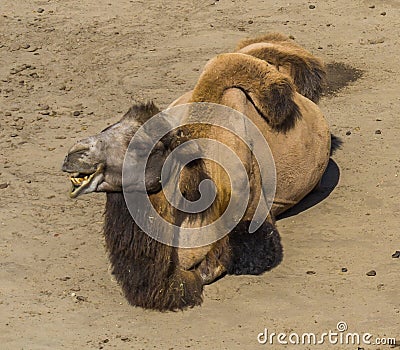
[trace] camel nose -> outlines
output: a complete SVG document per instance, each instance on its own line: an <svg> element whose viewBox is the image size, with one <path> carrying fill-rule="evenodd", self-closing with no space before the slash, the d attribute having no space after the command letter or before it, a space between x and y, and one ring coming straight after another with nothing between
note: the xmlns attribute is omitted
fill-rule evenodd
<svg viewBox="0 0 400 350"><path fill-rule="evenodd" d="M65 157L62 165L61 170L65 172L71 172L75 171L76 165L82 158L83 156L87 155L90 150L90 146L82 142L79 142L73 146Z"/></svg>
<svg viewBox="0 0 400 350"><path fill-rule="evenodd" d="M61 169L64 172L72 172L73 170L71 166L71 164L70 159L68 154L64 159Z"/></svg>
<svg viewBox="0 0 400 350"><path fill-rule="evenodd" d="M72 146L68 152L64 160L62 167L62 171L69 172L91 172L96 170L98 164L102 162L103 157L104 141L96 135L87 138L79 141Z"/></svg>

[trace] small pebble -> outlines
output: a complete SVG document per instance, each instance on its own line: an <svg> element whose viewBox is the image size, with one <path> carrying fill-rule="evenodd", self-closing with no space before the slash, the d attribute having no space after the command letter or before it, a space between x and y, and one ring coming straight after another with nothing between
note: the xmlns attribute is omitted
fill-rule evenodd
<svg viewBox="0 0 400 350"><path fill-rule="evenodd" d="M344 267L344 268L341 269L342 272L347 272L348 270L348 269Z"/></svg>
<svg viewBox="0 0 400 350"><path fill-rule="evenodd" d="M8 111L3 114L6 116L11 116L12 114L12 113Z"/></svg>
<svg viewBox="0 0 400 350"><path fill-rule="evenodd" d="M382 134L381 129L380 131L379 129L375 131L375 134Z"/></svg>
<svg viewBox="0 0 400 350"><path fill-rule="evenodd" d="M368 276L376 276L376 271L374 270L372 270L368 272L365 274Z"/></svg>
<svg viewBox="0 0 400 350"><path fill-rule="evenodd" d="M253 20L249 20L248 23L249 24L253 24L254 23Z"/></svg>
<svg viewBox="0 0 400 350"><path fill-rule="evenodd" d="M8 187L10 185L7 183L1 183L0 185L0 189L4 189Z"/></svg>
<svg viewBox="0 0 400 350"><path fill-rule="evenodd" d="M24 49L29 49L30 48L30 44L26 44L21 47Z"/></svg>
<svg viewBox="0 0 400 350"><path fill-rule="evenodd" d="M73 116L80 116L81 112L79 111L74 111L73 114Z"/></svg>
<svg viewBox="0 0 400 350"><path fill-rule="evenodd" d="M368 44L373 45L380 44L385 42L385 39L384 38L380 38L378 39L369 39L367 40Z"/></svg>
<svg viewBox="0 0 400 350"><path fill-rule="evenodd" d="M18 134L14 133L13 132L10 136L10 137L14 137L13 138L18 136Z"/></svg>
<svg viewBox="0 0 400 350"><path fill-rule="evenodd" d="M386 16L386 12L381 12L382 17L383 16Z"/></svg>
<svg viewBox="0 0 400 350"><path fill-rule="evenodd" d="M373 5L369 6L370 9L374 9L375 7L375 5Z"/></svg>
<svg viewBox="0 0 400 350"><path fill-rule="evenodd" d="M310 6L309 4L309 9L315 9L316 6L311 4Z"/></svg>
<svg viewBox="0 0 400 350"><path fill-rule="evenodd" d="M306 272L308 275L314 275L317 273L314 271L310 270Z"/></svg>
<svg viewBox="0 0 400 350"><path fill-rule="evenodd" d="M382 121L382 119L376 118L376 121Z"/></svg>
<svg viewBox="0 0 400 350"><path fill-rule="evenodd" d="M39 13L43 13L44 11L44 9L42 8L38 8L37 11Z"/></svg>
<svg viewBox="0 0 400 350"><path fill-rule="evenodd" d="M396 251L393 255L392 253L392 258L400 258L400 251Z"/></svg>
<svg viewBox="0 0 400 350"><path fill-rule="evenodd" d="M40 49L39 47L35 46L33 47L31 47L26 51L31 52L35 52Z"/></svg>
<svg viewBox="0 0 400 350"><path fill-rule="evenodd" d="M347 131L346 134L347 136L351 135L351 131Z"/></svg>

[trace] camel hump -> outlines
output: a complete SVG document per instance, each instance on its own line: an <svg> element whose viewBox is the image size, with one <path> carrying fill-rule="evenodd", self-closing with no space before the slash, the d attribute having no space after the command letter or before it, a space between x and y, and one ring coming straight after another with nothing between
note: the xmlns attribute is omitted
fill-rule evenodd
<svg viewBox="0 0 400 350"><path fill-rule="evenodd" d="M267 33L263 35L252 38L247 38L243 40L239 41L239 42L236 47L235 51L238 51L247 46L256 43L269 43L286 42L290 43L296 46L300 46L293 42L292 42L290 38L285 35L281 33L271 32L272 33Z"/></svg>
<svg viewBox="0 0 400 350"><path fill-rule="evenodd" d="M285 42L270 43L269 41L262 43L253 43L239 50L240 53L244 53L266 61L276 66L278 70L282 71L291 76L299 93L308 98L314 102L318 102L322 94L325 81L326 73L323 61L314 56L308 51L293 43Z"/></svg>
<svg viewBox="0 0 400 350"><path fill-rule="evenodd" d="M274 66L269 64L265 61L252 56L241 53L225 53L217 56L209 61L206 65L193 92L191 102L200 102L221 103L222 98L225 91L230 88L238 88L245 92L245 93L265 120L269 123L272 128L278 131L286 131L290 129L294 126L296 121L300 116L299 108L294 101L296 90L291 78L277 70Z"/></svg>
<svg viewBox="0 0 400 350"><path fill-rule="evenodd" d="M316 103L318 102L322 94L326 78L326 70L322 60L316 57L285 35L278 33L269 33L262 36L241 40L236 47L237 52L245 53L264 60L276 66L279 69L290 75L294 82L299 93Z"/></svg>

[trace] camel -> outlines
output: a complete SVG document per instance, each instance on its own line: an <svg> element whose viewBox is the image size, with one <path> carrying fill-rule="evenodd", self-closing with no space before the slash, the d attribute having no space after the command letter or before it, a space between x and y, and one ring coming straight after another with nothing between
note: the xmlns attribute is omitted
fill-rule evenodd
<svg viewBox="0 0 400 350"><path fill-rule="evenodd" d="M317 101L322 90L324 70L321 61L282 35L271 34L239 44L237 52L218 55L207 63L194 88L170 104L169 109L189 103L209 102L225 106L243 114L255 124L269 144L276 166L276 194L269 214L254 233L248 227L255 213L259 199L263 195L260 171L251 152L242 142L219 127L194 123L169 132L154 147L146 165L146 195L161 216L179 227L193 227L216 220L225 210L229 201L241 200L231 193L228 175L218 164L207 159L197 159L184 166L179 176L178 188L190 202L200 198L199 185L205 179L212 179L218 192L211 206L200 213L187 213L171 206L166 200L160 181L161 168L165 160L181 143L206 137L216 139L235 151L243 164L250 186L250 199L243 216L228 234L207 245L191 248L165 244L151 237L136 224L129 211L123 194L122 181L122 170L124 159L130 140L146 122L161 111L152 103L136 104L117 122L99 133L78 142L70 149L61 169L70 174L72 185L70 193L71 198L94 192L106 192L106 201L104 234L113 274L120 285L128 302L135 306L163 311L184 309L202 304L202 288L225 274L260 274L278 265L282 259L282 247L274 218L300 201L317 186L327 166L330 154L331 140L329 129L322 113L312 100ZM181 151L184 156L198 151L190 147Z"/></svg>

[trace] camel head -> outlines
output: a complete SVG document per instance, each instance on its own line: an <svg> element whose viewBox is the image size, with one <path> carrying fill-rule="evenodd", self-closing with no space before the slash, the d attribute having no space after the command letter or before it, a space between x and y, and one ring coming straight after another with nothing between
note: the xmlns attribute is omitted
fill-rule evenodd
<svg viewBox="0 0 400 350"><path fill-rule="evenodd" d="M153 103L132 106L120 121L108 127L99 133L79 141L71 147L63 162L62 171L69 173L71 184L70 197L75 198L80 195L95 192L122 192L122 170L126 151L132 138L140 127L149 119L160 111ZM154 193L161 190L161 169L166 158L169 154L174 143L172 139L178 135L178 130L172 132L156 143L146 163L146 174L145 181L147 193ZM140 139L145 149L152 138L145 133L140 133L145 136ZM135 156L140 157L140 149L138 149Z"/></svg>

